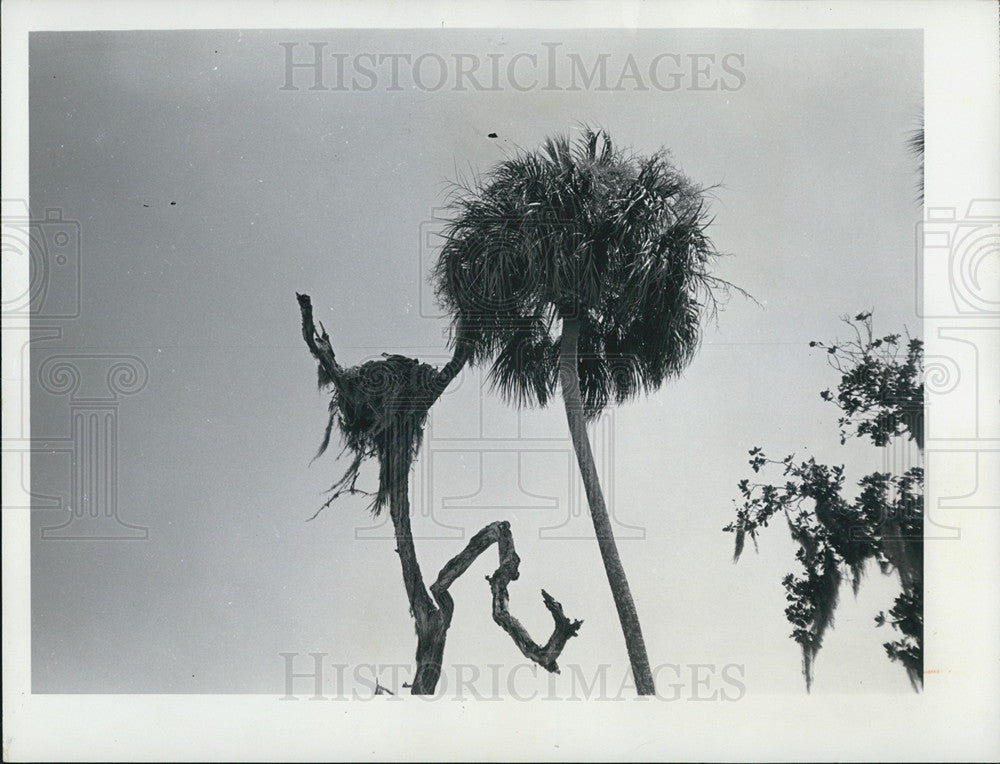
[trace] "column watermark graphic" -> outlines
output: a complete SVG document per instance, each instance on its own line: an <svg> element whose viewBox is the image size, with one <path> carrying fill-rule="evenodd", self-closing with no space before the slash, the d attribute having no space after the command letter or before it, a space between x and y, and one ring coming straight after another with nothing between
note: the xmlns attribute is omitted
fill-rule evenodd
<svg viewBox="0 0 1000 764"><path fill-rule="evenodd" d="M30 501L29 507L12 507L42 513L40 535L43 540L146 540L150 531L124 519L119 499L121 401L144 390L149 380L148 366L136 355L98 351L83 352L58 346L66 337L66 329L83 315L82 243L81 226L61 209L46 209L43 216L32 218L25 200L3 200L2 247L4 260L3 333L5 347L21 351L5 353L5 373L20 383L20 416L5 418L2 444L6 475L16 475ZM60 495L59 486L37 480L37 470L29 469L32 460L55 460L66 466L66 491ZM65 427L47 432L52 416L27 418L30 412L51 414L55 401L65 398ZM66 515L59 520L47 521L47 514Z"/></svg>
<svg viewBox="0 0 1000 764"><path fill-rule="evenodd" d="M70 428L69 437L42 439L45 449L58 449L68 452L71 460L69 515L61 524L42 526L42 539L148 539L148 529L128 523L120 517L118 496L119 438L119 410L121 397L137 394L147 385L149 375L145 363L137 356L86 354L50 355L39 367L39 381L42 388L55 395L68 397Z"/></svg>

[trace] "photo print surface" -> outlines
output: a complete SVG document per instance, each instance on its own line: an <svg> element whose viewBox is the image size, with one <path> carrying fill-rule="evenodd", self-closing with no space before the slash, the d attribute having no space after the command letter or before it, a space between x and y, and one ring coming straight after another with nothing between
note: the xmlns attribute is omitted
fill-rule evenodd
<svg viewBox="0 0 1000 764"><path fill-rule="evenodd" d="M923 39L921 30L525 29L520 28L35 32L30 35L30 200L19 212L41 258L32 261L30 373L31 506L31 685L33 693L229 693L361 699L420 691L448 699L631 699L650 691L663 701L736 704L751 695L913 693L922 676L922 482L922 350L913 236L922 217ZM604 508L601 544L592 519L598 497ZM581 390L575 413L566 393L574 375Z"/></svg>

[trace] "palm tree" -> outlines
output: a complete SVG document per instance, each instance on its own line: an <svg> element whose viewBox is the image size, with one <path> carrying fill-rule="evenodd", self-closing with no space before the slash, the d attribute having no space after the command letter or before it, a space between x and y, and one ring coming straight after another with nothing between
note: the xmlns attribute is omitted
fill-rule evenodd
<svg viewBox="0 0 1000 764"><path fill-rule="evenodd" d="M600 551L619 616L638 693L653 694L653 679L636 609L616 544L586 430L586 422L596 417L612 399L620 404L642 391L652 391L685 368L698 348L702 315L716 308L714 288L729 286L708 273L708 264L718 254L705 232L708 225L706 190L682 175L664 149L644 158L619 149L605 132L586 128L575 142L564 136L548 138L537 151L519 151L484 175L456 188L435 275L438 297L453 319L453 342L467 348L471 363L491 363L489 377L500 394L517 404L547 404L561 386L570 434L579 464Z"/></svg>

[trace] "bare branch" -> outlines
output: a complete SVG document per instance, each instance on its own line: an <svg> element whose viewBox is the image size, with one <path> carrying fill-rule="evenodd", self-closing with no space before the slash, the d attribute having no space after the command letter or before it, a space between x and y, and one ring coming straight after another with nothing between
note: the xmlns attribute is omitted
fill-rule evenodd
<svg viewBox="0 0 1000 764"><path fill-rule="evenodd" d="M314 323L311 300L309 295L296 293L302 320L302 335L310 351L319 364L322 372L321 381L324 377L336 383L342 378L344 371L337 361L327 333L320 323L322 332L318 332Z"/></svg>
<svg viewBox="0 0 1000 764"><path fill-rule="evenodd" d="M509 611L508 583L519 578L519 558L515 550L509 523L505 520L488 524L471 539L465 549L444 566L430 589L442 610L446 613L449 620L454 608L454 602L448 590L451 584L467 570L475 560L495 542L498 547L500 564L493 576L486 576L493 594L493 618L509 635L524 655L550 672L559 673L557 659L569 638L576 636L583 621L572 621L565 616L561 604L542 589L543 600L554 621L554 630L544 647L533 641L525 628Z"/></svg>

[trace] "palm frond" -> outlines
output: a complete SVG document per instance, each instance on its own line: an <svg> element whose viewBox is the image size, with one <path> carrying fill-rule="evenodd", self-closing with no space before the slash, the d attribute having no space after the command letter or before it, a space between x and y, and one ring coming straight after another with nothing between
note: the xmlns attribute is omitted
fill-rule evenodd
<svg viewBox="0 0 1000 764"><path fill-rule="evenodd" d="M484 174L454 188L444 243L433 273L438 299L453 318L453 337L465 336L475 349L474 362L492 364L491 379L498 390L515 401L541 403L550 395L557 357L532 324L540 316L581 319L579 381L589 415L593 416L609 403L656 389L667 379L682 372L697 351L703 318L718 309L717 296L730 286L708 272L718 254L709 237L708 191L683 175L665 150L643 158L620 149L604 131L584 127L575 141L564 135L547 138L536 152L519 151ZM526 361L547 366L536 370Z"/></svg>

